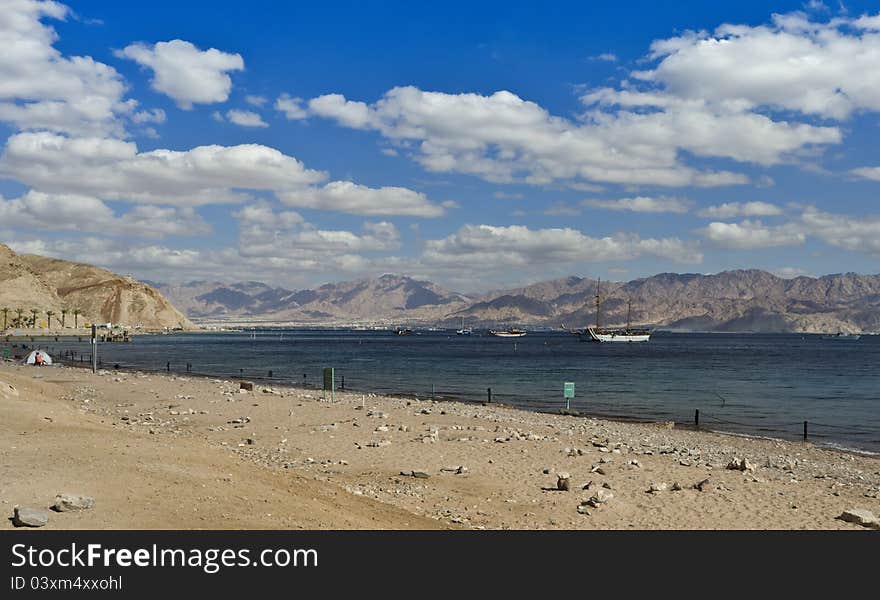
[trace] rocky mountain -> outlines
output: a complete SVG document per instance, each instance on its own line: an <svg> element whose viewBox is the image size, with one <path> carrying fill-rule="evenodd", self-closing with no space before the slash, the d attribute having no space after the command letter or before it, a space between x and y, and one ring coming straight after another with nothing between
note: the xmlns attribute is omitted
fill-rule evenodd
<svg viewBox="0 0 880 600"><path fill-rule="evenodd" d="M53 328L61 324L63 310L69 311L64 323L69 327L74 323L73 310L79 310L78 323L111 323L155 329L174 328L194 328L193 324L155 289L147 284L94 266L35 255L19 255L0 243L0 308L8 307L7 326L16 316L16 309L23 309L25 318L30 318L32 308L40 311L36 322L47 321L46 311L54 311Z"/></svg>
<svg viewBox="0 0 880 600"><path fill-rule="evenodd" d="M430 282L416 280L409 277L387 274L375 279L365 279L324 285L318 288L294 291L257 282L250 282L230 284L200 281L176 285L159 285L159 290L192 318L203 320L250 320L307 323L328 323L370 321L374 322L429 321L436 317L465 307L469 301L467 297Z"/></svg>
<svg viewBox="0 0 880 600"><path fill-rule="evenodd" d="M432 283L395 275L385 275L379 278L328 284L313 290L292 291L255 282L232 284L195 282L179 286L160 286L161 290L191 317L210 320L262 321L321 324L366 322L457 327L463 318L473 327L505 326L582 327L595 322L596 279L569 277L473 296L450 291ZM622 325L626 323L628 302L632 302L632 323L683 331L862 332L880 331L880 276L854 273L785 279L761 270L736 270L710 275L665 273L627 282L602 282L601 325Z"/></svg>

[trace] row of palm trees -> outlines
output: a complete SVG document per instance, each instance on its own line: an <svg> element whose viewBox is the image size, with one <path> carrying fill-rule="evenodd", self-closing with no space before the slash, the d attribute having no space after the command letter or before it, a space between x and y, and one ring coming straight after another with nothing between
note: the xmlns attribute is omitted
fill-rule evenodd
<svg viewBox="0 0 880 600"><path fill-rule="evenodd" d="M43 311L36 309L27 310L20 308L11 309L7 307L1 307L0 312L2 315L3 325L2 329L6 330L9 326L14 327L26 327L35 328L37 323L37 318ZM83 313L78 309L69 309L65 308L60 311L61 327L66 327L66 316L71 313L74 317L74 328L78 328L78 322L79 316ZM51 329L52 321L52 317L59 314L52 310L46 310L45 314L47 318L47 326ZM31 317L24 317L25 313L30 313ZM14 317L10 319L10 313L14 313Z"/></svg>

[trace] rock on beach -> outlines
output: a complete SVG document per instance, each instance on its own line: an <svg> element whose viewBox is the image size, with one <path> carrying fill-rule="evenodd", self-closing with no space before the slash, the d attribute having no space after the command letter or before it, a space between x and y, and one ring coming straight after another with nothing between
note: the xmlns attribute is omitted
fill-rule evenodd
<svg viewBox="0 0 880 600"><path fill-rule="evenodd" d="M52 508L58 512L64 512L78 510L85 510L93 508L95 504L95 500L93 497L82 495L61 493L56 496Z"/></svg>
<svg viewBox="0 0 880 600"><path fill-rule="evenodd" d="M18 527L44 527L48 522L49 516L47 512L40 509L29 507L22 507L16 506L14 509L13 520L13 524Z"/></svg>

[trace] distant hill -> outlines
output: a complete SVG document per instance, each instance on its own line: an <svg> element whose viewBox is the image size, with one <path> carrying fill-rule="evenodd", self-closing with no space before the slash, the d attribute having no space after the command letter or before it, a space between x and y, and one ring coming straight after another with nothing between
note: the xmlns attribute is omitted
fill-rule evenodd
<svg viewBox="0 0 880 600"><path fill-rule="evenodd" d="M16 315L16 309L23 308L25 317L30 318L32 308L39 311L38 322L47 321L46 311L54 311L53 329L61 325L63 309L69 311L65 319L66 327L72 327L75 321L72 310L80 310L79 323L110 323L141 327L148 329L181 328L189 329L196 327L154 288L144 283L98 267L40 256L14 253L8 246L0 244L0 309L8 307L7 326ZM0 314L0 329L3 324Z"/></svg>
<svg viewBox="0 0 880 600"><path fill-rule="evenodd" d="M159 285L159 290L192 318L203 320L246 320L285 321L316 324L335 322L376 321L430 321L441 315L463 308L468 304L469 298L433 283L402 276L387 274L375 279L364 279L324 285L316 289L294 291L257 282L227 283L198 281L175 285Z"/></svg>
<svg viewBox="0 0 880 600"><path fill-rule="evenodd" d="M191 317L204 320L265 321L305 324L332 324L364 322L458 326L462 318L475 327L519 326L582 327L595 322L596 280L577 277L568 277L473 296L451 291L436 284L398 275L386 275L376 278L325 285L313 290L294 291L254 282L232 284L197 282L174 286L160 286L160 290ZM602 282L602 325L623 325L626 320L628 299L632 301L632 323L683 331L828 332L880 332L880 275L843 274L785 279L762 270L736 270L710 275L664 273L627 282Z"/></svg>

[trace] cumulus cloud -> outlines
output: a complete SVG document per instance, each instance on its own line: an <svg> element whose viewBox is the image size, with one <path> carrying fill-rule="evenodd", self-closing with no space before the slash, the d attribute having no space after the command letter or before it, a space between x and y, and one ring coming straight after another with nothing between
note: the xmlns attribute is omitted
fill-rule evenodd
<svg viewBox="0 0 880 600"><path fill-rule="evenodd" d="M123 118L133 110L137 102L124 99L125 83L117 70L88 56L65 56L53 46L59 37L52 27L43 23L41 19L65 20L71 13L67 7L56 2L29 0L5 0L0 15L0 119L19 129L42 129L88 135L122 135L124 131Z"/></svg>
<svg viewBox="0 0 880 600"><path fill-rule="evenodd" d="M626 211L648 213L686 213L692 204L690 200L668 197L659 197L659 198L639 196L640 197L623 198L615 200L607 200L589 199L582 201L584 206L595 208L618 211Z"/></svg>
<svg viewBox="0 0 880 600"><path fill-rule="evenodd" d="M659 84L667 93L680 98L698 98L715 104L738 105L746 109L769 107L832 119L844 119L857 110L880 111L880 75L875 66L880 50L880 38L876 33L880 17L868 15L855 19L840 17L821 22L811 21L807 15L798 12L774 16L770 24L756 26L725 24L710 32L689 32L677 37L656 41L651 45L652 58L661 60L655 68L638 74L641 79Z"/></svg>
<svg viewBox="0 0 880 600"><path fill-rule="evenodd" d="M337 93L318 97L307 102L308 114L333 119L345 127L376 130L395 143L415 142L414 158L428 171L468 173L499 184L520 181L533 184L603 182L633 185L652 184L671 186L712 186L745 183L748 177L727 171L700 170L680 164L677 146L690 135L687 128L660 127L655 124L638 122L642 117L633 113L618 117L597 115L592 121L581 124L553 115L537 104L506 91L500 91L488 96L473 93L455 94L425 91L410 86L394 88L373 104L349 100ZM723 148L720 138L731 133L726 130L713 134L720 139L715 147Z"/></svg>
<svg viewBox="0 0 880 600"><path fill-rule="evenodd" d="M745 220L739 223L729 223L713 222L702 230L703 235L720 246L737 249L753 249L802 244L811 237L818 239L829 245L848 250L876 256L880 256L880 216L865 216L859 217L829 213L812 206L806 206L793 220L778 226L767 226L759 221Z"/></svg>
<svg viewBox="0 0 880 600"><path fill-rule="evenodd" d="M326 179L325 173L308 169L299 161L273 148L256 144L246 144L234 146L199 146L187 151L157 150L139 153L135 143L103 138L70 138L45 132L18 134L10 137L0 161L0 172L40 191L88 195L108 200L122 200L162 204L191 205L238 202L244 198L238 189L271 190L307 185Z"/></svg>
<svg viewBox="0 0 880 600"><path fill-rule="evenodd" d="M277 111L284 113L285 117L290 120L301 120L307 118L308 114L303 105L303 100L300 98L293 98L287 94L283 94L276 99L274 106Z"/></svg>
<svg viewBox="0 0 880 600"><path fill-rule="evenodd" d="M167 205L190 206L243 202L250 196L242 190L269 191L290 206L368 215L394 215L436 217L444 213L443 207L433 204L424 194L402 187L371 188L348 181L331 182L319 187L327 178L327 173L306 168L300 161L273 148L257 144L200 146L187 151L156 150L141 153L133 142L103 138L71 138L46 132L16 134L9 139L0 160L0 174L12 178L39 191L60 194L76 194L103 199Z"/></svg>
<svg viewBox="0 0 880 600"><path fill-rule="evenodd" d="M377 188L372 188L347 181L335 181L323 186L282 192L278 195L282 202L290 206L305 208L318 208L362 215L396 215L405 216L436 217L445 214L443 207L431 203L424 194L405 188L392 186Z"/></svg>
<svg viewBox="0 0 880 600"><path fill-rule="evenodd" d="M10 199L0 198L0 223L19 229L89 232L115 236L128 236L148 238L159 238L172 235L202 235L210 232L212 228L191 208L162 207L147 205L136 206L124 214L118 216L112 208L98 198L71 194L48 194L40 192L30 191L18 198Z"/></svg>
<svg viewBox="0 0 880 600"><path fill-rule="evenodd" d="M619 234L614 236L598 238L587 236L575 229L565 228L531 229L525 226L465 225L453 234L445 238L426 241L422 260L429 265L446 265L477 264L484 268L513 268L551 264L629 260L645 255L656 256L683 263L700 263L703 256L695 245L686 243L676 238L652 239L643 239L634 234Z"/></svg>
<svg viewBox="0 0 880 600"><path fill-rule="evenodd" d="M232 82L228 72L244 70L244 63L241 55L223 52L214 48L203 51L191 43L180 39L176 39L166 42L159 42L153 45L142 43L134 43L117 52L117 56L135 61L142 66L153 71L151 85L153 89L172 98L181 109L190 110L195 103L207 104L227 101L231 88Z"/></svg>
<svg viewBox="0 0 880 600"><path fill-rule="evenodd" d="M703 229L704 236L721 247L744 250L803 244L806 240L806 235L797 224L788 224L777 226L766 226L760 221L745 220L739 223L712 222Z"/></svg>
<svg viewBox="0 0 880 600"><path fill-rule="evenodd" d="M784 214L781 208L773 204L757 201L750 202L734 202L711 206L699 211L697 216L719 219L726 219L738 217L775 216Z"/></svg>
<svg viewBox="0 0 880 600"><path fill-rule="evenodd" d="M264 128L269 126L258 113L251 111L233 109L226 112L226 118L231 122L237 125L247 127L253 127Z"/></svg>

